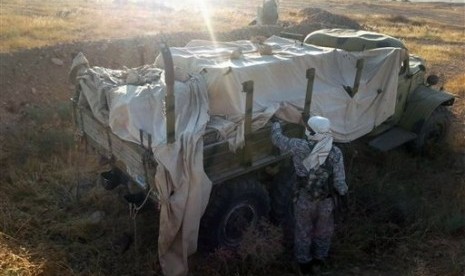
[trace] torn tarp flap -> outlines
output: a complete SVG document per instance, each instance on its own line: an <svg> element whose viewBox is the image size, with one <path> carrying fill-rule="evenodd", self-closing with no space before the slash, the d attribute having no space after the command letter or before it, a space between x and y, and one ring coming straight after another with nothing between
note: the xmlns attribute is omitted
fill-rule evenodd
<svg viewBox="0 0 465 276"><path fill-rule="evenodd" d="M121 139L139 144L140 134L140 128L152 136L152 150L158 166L155 178L155 188L160 198L161 207L160 214L159 241L158 246L160 262L164 274L168 276L186 275L188 270L187 257L196 251L200 219L207 205L211 188L211 182L203 170L203 136L206 125L209 120L208 105L208 97L205 79L201 75L193 74L184 77L184 82L176 81L174 87L175 98L176 140L173 144L166 144L166 117L164 104L165 92L164 76L162 76L142 85L126 84L127 70L117 71L93 67L82 74L79 78L82 90L82 96L92 109L94 116L102 122L109 125L113 133ZM155 70L143 70L151 75ZM130 77L130 81L137 78Z"/></svg>
<svg viewBox="0 0 465 276"><path fill-rule="evenodd" d="M156 178L156 184L161 196L167 199L161 207L160 220L159 249L160 262L165 275L186 275L188 271L187 257L196 251L200 219L207 205L212 185L203 168L203 141L202 136L209 118L208 111L208 99L205 81L202 77L198 76L190 79L187 83L188 88L183 95L176 94L176 141L172 144L162 144L154 148L154 154L158 163Z"/></svg>
<svg viewBox="0 0 465 276"><path fill-rule="evenodd" d="M174 86L175 96L176 141L172 144L166 144L166 117L164 109L165 86L163 78L158 82L142 86L124 85L114 90L110 95L110 126L113 132L123 139L137 143L139 139L139 128L151 134L154 156L158 164L155 178L156 187L161 201L159 240L158 246L160 261L165 275L187 275L187 256L196 251L198 230L201 216L208 202L211 187L211 183L203 169L203 141L202 137L209 119L208 110L208 97L205 80L201 75L195 75L185 82L176 81Z"/></svg>

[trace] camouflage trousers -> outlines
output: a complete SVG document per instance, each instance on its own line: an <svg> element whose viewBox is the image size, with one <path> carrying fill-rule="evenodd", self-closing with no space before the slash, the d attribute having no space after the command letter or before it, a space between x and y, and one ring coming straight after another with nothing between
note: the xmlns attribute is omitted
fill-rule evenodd
<svg viewBox="0 0 465 276"><path fill-rule="evenodd" d="M312 200L310 196L306 193L302 192L297 195L294 205L295 222L294 239L294 252L297 262L302 263L310 262L313 258L318 259L325 259L328 255L331 243L331 239L334 232L334 218L333 213L334 205L332 197L320 200Z"/></svg>

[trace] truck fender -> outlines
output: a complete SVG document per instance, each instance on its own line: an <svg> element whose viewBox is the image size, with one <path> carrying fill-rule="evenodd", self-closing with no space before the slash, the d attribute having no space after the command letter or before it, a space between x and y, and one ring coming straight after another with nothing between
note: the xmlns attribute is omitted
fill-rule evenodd
<svg viewBox="0 0 465 276"><path fill-rule="evenodd" d="M436 108L441 105L449 106L453 104L455 99L453 95L448 93L436 90L429 87L423 86L418 86L410 95L407 101L406 105L405 110L399 122L399 124L402 128L418 133L420 132L424 124L428 119Z"/></svg>

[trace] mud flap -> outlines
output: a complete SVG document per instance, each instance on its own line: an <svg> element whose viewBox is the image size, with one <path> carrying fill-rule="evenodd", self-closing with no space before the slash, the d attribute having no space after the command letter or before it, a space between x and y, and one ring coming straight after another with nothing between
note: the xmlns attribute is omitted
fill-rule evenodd
<svg viewBox="0 0 465 276"><path fill-rule="evenodd" d="M374 139L369 142L369 145L374 148L384 152L395 148L399 146L416 138L418 134L411 132L399 127L394 127L389 130L378 136Z"/></svg>

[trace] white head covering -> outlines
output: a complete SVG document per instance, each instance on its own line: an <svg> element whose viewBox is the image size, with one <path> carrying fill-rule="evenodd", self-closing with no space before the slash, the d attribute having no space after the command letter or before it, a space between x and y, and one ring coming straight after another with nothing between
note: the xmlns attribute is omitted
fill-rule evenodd
<svg viewBox="0 0 465 276"><path fill-rule="evenodd" d="M317 141L312 151L307 158L303 160L303 164L306 168L309 171L322 165L326 160L332 147L333 139L330 130L330 121L326 118L319 116L314 116L309 119L307 123L310 128L316 133L312 135L307 129L305 132L306 135L309 140Z"/></svg>

